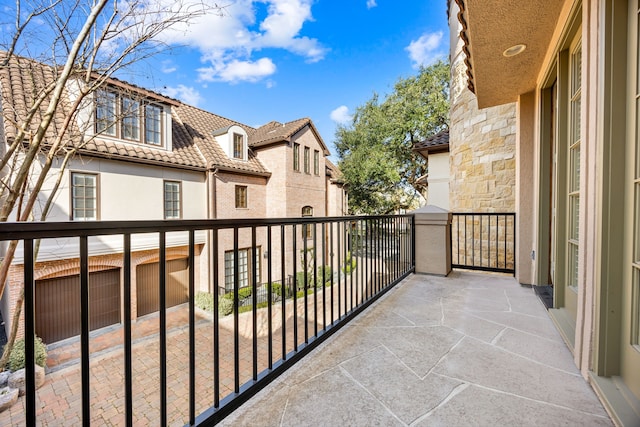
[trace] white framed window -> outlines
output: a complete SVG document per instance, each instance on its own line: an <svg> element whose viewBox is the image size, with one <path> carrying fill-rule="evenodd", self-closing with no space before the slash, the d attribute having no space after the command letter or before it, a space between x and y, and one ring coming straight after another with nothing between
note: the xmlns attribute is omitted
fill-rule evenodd
<svg viewBox="0 0 640 427"><path fill-rule="evenodd" d="M126 141L162 147L169 145L165 139L165 110L163 106L143 101L132 96L123 94L115 91L103 90L95 92L95 134L118 138Z"/></svg>
<svg viewBox="0 0 640 427"><path fill-rule="evenodd" d="M78 172L71 172L71 219L75 221L93 221L98 219L98 175Z"/></svg>
<svg viewBox="0 0 640 427"><path fill-rule="evenodd" d="M174 181L164 181L164 219L181 219L181 183Z"/></svg>
<svg viewBox="0 0 640 427"><path fill-rule="evenodd" d="M145 143L156 145L163 145L162 136L163 127L162 124L162 108L156 105L149 104L145 106Z"/></svg>
<svg viewBox="0 0 640 427"><path fill-rule="evenodd" d="M261 276L261 264L260 260L261 252L261 247L256 247L255 257L251 257L252 249L250 248L238 249L238 287L243 288L248 286L252 286L252 274L254 267L256 270L256 278L259 283ZM225 290L228 292L234 290L234 250L229 251L225 251Z"/></svg>

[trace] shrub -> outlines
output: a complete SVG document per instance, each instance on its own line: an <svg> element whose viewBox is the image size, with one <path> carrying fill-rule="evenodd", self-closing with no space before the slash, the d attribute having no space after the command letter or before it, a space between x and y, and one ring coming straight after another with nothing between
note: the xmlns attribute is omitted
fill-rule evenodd
<svg viewBox="0 0 640 427"><path fill-rule="evenodd" d="M238 296L239 300L245 299L250 297L252 294L252 288L250 287L246 287L244 288L240 288L238 291Z"/></svg>
<svg viewBox="0 0 640 427"><path fill-rule="evenodd" d="M238 291L238 297L239 301L244 300L242 299L248 298L252 295L252 291L251 287L246 287L244 288L240 288ZM231 291L223 295L221 299L225 299L230 301L233 302L234 297L234 293L232 289Z"/></svg>
<svg viewBox="0 0 640 427"><path fill-rule="evenodd" d="M324 274L325 286L330 286L330 282L332 273L332 269L330 265L325 265L324 267L322 266L318 267L317 274L317 279L318 283L316 284L318 288L319 287L321 286L323 278L323 272L324 270Z"/></svg>
<svg viewBox="0 0 640 427"><path fill-rule="evenodd" d="M350 274L352 270L356 268L357 263L356 259L352 257L351 251L347 251L347 254L345 262L342 269L343 273L348 274Z"/></svg>
<svg viewBox="0 0 640 427"><path fill-rule="evenodd" d="M278 296L282 297L282 291L283 287L281 283L279 282L273 282L272 285L272 293ZM286 286L285 289L285 297L288 297L290 294L290 290Z"/></svg>
<svg viewBox="0 0 640 427"><path fill-rule="evenodd" d="M196 307L209 312L213 312L214 306L214 295L210 293L201 291L196 293L195 298L195 303Z"/></svg>
<svg viewBox="0 0 640 427"><path fill-rule="evenodd" d="M297 290L302 290L305 286L305 272L301 271L296 273L296 280ZM307 276L308 284L307 282L308 287L313 286L313 277L312 272L311 274L307 274Z"/></svg>
<svg viewBox="0 0 640 427"><path fill-rule="evenodd" d="M25 344L24 339L15 340L14 346L9 357L8 366L11 371L16 371L25 367ZM34 341L35 347L35 363L44 368L47 358L47 353L46 346L39 337L36 336Z"/></svg>
<svg viewBox="0 0 640 427"><path fill-rule="evenodd" d="M221 316L225 316L231 314L233 311L233 300L228 298L226 298L227 293L224 297L219 300L218 309L219 313Z"/></svg>

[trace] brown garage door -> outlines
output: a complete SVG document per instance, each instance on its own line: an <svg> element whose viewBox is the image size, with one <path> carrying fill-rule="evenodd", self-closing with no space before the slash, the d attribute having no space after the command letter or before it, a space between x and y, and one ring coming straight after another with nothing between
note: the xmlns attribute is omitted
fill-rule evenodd
<svg viewBox="0 0 640 427"><path fill-rule="evenodd" d="M159 263L151 263L137 266L136 272L137 300L137 313L139 317L159 310ZM184 303L188 301L188 258L174 260L168 261L166 268L167 272L166 291L167 308Z"/></svg>
<svg viewBox="0 0 640 427"><path fill-rule="evenodd" d="M46 343L51 343L75 336L81 333L80 306L80 281L79 274L36 281L36 298L35 302L36 316L36 333ZM94 330L120 322L120 269L115 269L93 272L89 274L90 321L90 329Z"/></svg>

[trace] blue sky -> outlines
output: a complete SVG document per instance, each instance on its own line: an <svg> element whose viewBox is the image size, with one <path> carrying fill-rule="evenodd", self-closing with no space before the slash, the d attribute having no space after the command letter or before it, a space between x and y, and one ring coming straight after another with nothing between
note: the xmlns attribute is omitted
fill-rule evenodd
<svg viewBox="0 0 640 427"><path fill-rule="evenodd" d="M445 59L448 53L448 33L445 0L265 0L261 1L237 0L226 3L222 0L219 4L227 4L223 16L212 15L198 19L187 28L180 28L165 36L168 43L181 46L156 58L153 71L141 85L164 93L211 112L256 127L273 120L285 122L304 117L311 118L335 157L333 142L337 122L346 123L356 107L370 99L374 92L384 95L390 92L396 79L416 74L419 64L427 65L437 59Z"/></svg>

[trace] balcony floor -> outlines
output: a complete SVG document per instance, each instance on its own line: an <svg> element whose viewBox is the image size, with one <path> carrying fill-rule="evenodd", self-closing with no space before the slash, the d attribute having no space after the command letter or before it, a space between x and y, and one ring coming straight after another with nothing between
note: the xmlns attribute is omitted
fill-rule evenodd
<svg viewBox="0 0 640 427"><path fill-rule="evenodd" d="M364 313L227 418L221 425L281 426L330 425L366 426L373 425L446 425L532 425L613 425L595 394L574 365L571 354L553 325L542 303L531 288L520 286L513 278L497 275L455 272L446 278L418 275L410 276Z"/></svg>

